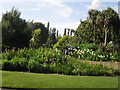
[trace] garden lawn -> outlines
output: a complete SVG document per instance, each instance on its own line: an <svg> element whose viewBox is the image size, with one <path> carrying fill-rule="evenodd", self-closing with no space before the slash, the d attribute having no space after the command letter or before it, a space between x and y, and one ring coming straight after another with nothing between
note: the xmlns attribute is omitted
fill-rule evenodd
<svg viewBox="0 0 120 90"><path fill-rule="evenodd" d="M0 71L1 72L2 72L2 87L11 88L118 88L118 77L100 77L96 76L98 77L92 76L93 77L89 76L69 76L65 75L51 74L45 74L33 73L17 72L5 71Z"/></svg>

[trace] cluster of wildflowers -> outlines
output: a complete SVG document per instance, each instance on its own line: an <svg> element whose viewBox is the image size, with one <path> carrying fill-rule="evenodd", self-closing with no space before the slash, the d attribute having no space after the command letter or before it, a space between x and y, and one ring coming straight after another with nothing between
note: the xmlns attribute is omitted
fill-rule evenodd
<svg viewBox="0 0 120 90"><path fill-rule="evenodd" d="M120 57L116 58L114 54L115 53L106 53L102 52L98 53L97 51L93 51L92 49L79 49L79 47L76 49L72 49L75 51L72 52L72 56L76 57L74 58L79 58L85 60L93 60L102 61L100 60L105 61L111 60L115 61L119 59Z"/></svg>

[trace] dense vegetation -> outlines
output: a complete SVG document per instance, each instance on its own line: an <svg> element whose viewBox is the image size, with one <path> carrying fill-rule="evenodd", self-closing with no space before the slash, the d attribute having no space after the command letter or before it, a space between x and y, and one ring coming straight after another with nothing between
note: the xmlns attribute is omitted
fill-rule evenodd
<svg viewBox="0 0 120 90"><path fill-rule="evenodd" d="M26 20L21 18L20 16L21 14L17 9L13 8L12 9L12 10L8 12L8 10L4 15L3 13L1 24L2 22L2 36L3 50L5 50L5 48L11 48L13 47L18 48L22 48L27 47L25 48L33 47L37 48L38 47L43 46L52 47L56 42L59 46L59 41L58 41L61 37L56 29L57 28L50 28L50 24L49 21L46 28L45 25L40 22L26 21ZM94 10L90 10L88 13L88 17L87 19L83 21L81 19L80 24L76 30L65 28L64 32L64 36L69 36L69 38L63 42L62 42L64 46L69 45L71 45L71 43L78 44L95 43L93 44L99 45L106 50L106 47L109 42L113 44L113 50L111 51L119 51L119 49L120 43L119 45L120 39L119 37L120 33L120 23L119 16L116 11L115 12L112 8L108 8L108 9L102 11ZM65 38L66 37L62 38L65 39ZM66 44L65 43L66 41Z"/></svg>
<svg viewBox="0 0 120 90"><path fill-rule="evenodd" d="M12 10L8 12L8 10L4 15L3 13L1 24L2 22L2 48L4 52L5 48L7 48L11 49L13 47L17 48L15 49L22 48L27 47L25 48L33 47L37 48L41 46L46 43L46 46L48 42L49 46L56 43L56 39L58 36L58 31L56 31L56 28L53 28L53 29L49 27L49 21L47 27L45 27L45 25L40 22L27 21L24 19L20 18L21 13L16 9L14 8L12 8ZM49 40L48 38L49 35Z"/></svg>
<svg viewBox="0 0 120 90"><path fill-rule="evenodd" d="M37 49L22 49L17 51L13 51L5 53L4 54L3 52L2 59L3 70L7 70L22 71L38 72L45 73L58 73L62 74L79 75L101 75L99 76L103 75L112 76L117 75L120 73L116 70L111 69L113 68L104 67L101 65L96 65L87 63L83 63L78 60L73 59L71 56L66 56L62 55L61 51L51 49L47 48L41 48Z"/></svg>
<svg viewBox="0 0 120 90"><path fill-rule="evenodd" d="M74 56L72 57L83 59L81 60L86 60L101 61L120 61L120 52L103 52L101 48L97 48L99 47L94 44L91 43L87 44L73 44L72 46L77 48L73 49L71 50L73 51L69 52L69 55ZM110 49L109 45L111 44L108 44L108 48Z"/></svg>
<svg viewBox="0 0 120 90"><path fill-rule="evenodd" d="M84 21L81 21L81 23L78 27L77 31L75 35L78 37L79 37L80 44L81 43L92 43L92 42L96 44L103 44L105 46L111 41L112 41L114 45L120 44L117 42L120 41L120 39L118 38L120 34L120 26L119 15L111 8L107 8L106 10L100 11L96 10L92 10L88 11L88 19Z"/></svg>
<svg viewBox="0 0 120 90"><path fill-rule="evenodd" d="M120 37L119 39L120 33L120 21L117 13L111 8L102 11L94 10L90 10L88 13L88 17L85 21L80 21L80 24L76 30L65 28L63 37L59 35L59 34L56 28L50 28L50 24L49 21L46 28L45 25L40 22L26 21L27 20L21 18L20 16L21 14L17 9L13 8L12 10L3 14L1 24L2 22L2 43L3 53L1 56L2 60L2 64L3 70L20 71L30 72L51 73L69 74L72 75L97 75L95 76L101 75L112 76L119 75L120 73L118 71L108 67L104 67L101 65L97 65L86 63L81 62L73 58L78 58L83 60L104 61L120 61Z"/></svg>

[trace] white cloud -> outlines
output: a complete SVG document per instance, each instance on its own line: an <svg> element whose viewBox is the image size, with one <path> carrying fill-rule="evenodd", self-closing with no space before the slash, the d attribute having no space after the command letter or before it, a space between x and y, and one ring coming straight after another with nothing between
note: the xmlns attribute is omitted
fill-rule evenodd
<svg viewBox="0 0 120 90"><path fill-rule="evenodd" d="M18 10L23 11L39 11L43 9L37 8L28 8L30 9L26 8L21 8Z"/></svg>
<svg viewBox="0 0 120 90"><path fill-rule="evenodd" d="M4 10L0 10L0 14L1 13L7 12Z"/></svg>
<svg viewBox="0 0 120 90"><path fill-rule="evenodd" d="M0 15L4 15L3 14L7 12L5 11L10 11L12 9L2 9L1 7L0 11Z"/></svg>
<svg viewBox="0 0 120 90"><path fill-rule="evenodd" d="M91 9L98 8L101 6L101 1L99 0L92 0L91 5L87 5L87 8Z"/></svg>
<svg viewBox="0 0 120 90"><path fill-rule="evenodd" d="M50 0L0 0L0 2L48 2L52 0ZM66 2L90 2L92 0L61 0L59 1ZM103 2L118 2L120 0L100 0ZM57 0L53 0L51 1L55 1Z"/></svg>
<svg viewBox="0 0 120 90"><path fill-rule="evenodd" d="M43 10L43 11L47 9L47 11L51 11L52 13L56 14L57 18L58 17L60 16L61 18L61 16L66 18L70 16L71 15L73 11L72 8L71 8L64 3L63 1L59 0L43 0L45 1L39 0L38 0L34 1L34 3L32 4L32 8L26 8L28 7L24 8L19 8L19 10L24 11L39 11ZM17 2L17 0L9 0L12 2L14 1ZM1 2L3 1L0 0L0 1ZM21 0L18 0L19 1ZM7 4L7 1L6 2Z"/></svg>
<svg viewBox="0 0 120 90"><path fill-rule="evenodd" d="M72 8L71 8L68 6L64 4L65 3L60 1L62 0L50 0L47 2L40 2L37 4L38 8L42 8L40 9L44 8L42 9L48 9L52 11L50 12L55 12L56 14L56 15L65 17L65 18L69 17L72 13L73 12Z"/></svg>
<svg viewBox="0 0 120 90"><path fill-rule="evenodd" d="M64 17L69 17L73 11L70 7L62 7L62 9L58 11L57 10L58 14L60 14Z"/></svg>

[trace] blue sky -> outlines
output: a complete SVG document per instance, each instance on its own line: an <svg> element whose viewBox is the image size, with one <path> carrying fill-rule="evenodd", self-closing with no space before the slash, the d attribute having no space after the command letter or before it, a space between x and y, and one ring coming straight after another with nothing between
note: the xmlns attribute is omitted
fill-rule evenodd
<svg viewBox="0 0 120 90"><path fill-rule="evenodd" d="M112 0L108 2L108 0L104 1L100 0L89 0L85 1L81 0L73 0L75 1L67 0L43 0L45 1L39 0L0 0L0 18L2 17L2 13L3 14L7 11L11 10L12 7L18 8L18 9L21 13L21 17L27 20L27 21L30 20L39 21L43 23L43 24L47 24L48 20L50 22L50 26L52 27L56 27L59 31L60 34L63 34L64 28L71 28L76 29L80 23L80 19L85 20L87 17L88 10L92 9L96 9L101 10L108 8L106 7L111 7L118 12L118 0Z"/></svg>

